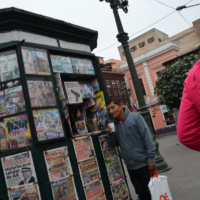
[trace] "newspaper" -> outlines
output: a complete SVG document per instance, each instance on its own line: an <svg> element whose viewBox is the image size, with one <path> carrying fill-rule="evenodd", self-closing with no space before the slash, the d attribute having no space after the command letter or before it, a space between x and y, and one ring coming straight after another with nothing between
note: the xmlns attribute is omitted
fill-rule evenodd
<svg viewBox="0 0 200 200"><path fill-rule="evenodd" d="M13 117L5 118L4 117L4 122L6 137L6 139L9 145L9 149L17 149L19 148L28 146L32 144L31 138L31 134L29 124L28 118L26 114L22 114L24 115L18 115Z"/></svg>
<svg viewBox="0 0 200 200"><path fill-rule="evenodd" d="M81 176L82 184L85 185L95 181L99 180L100 176L100 174L97 161L95 157L93 158L91 158L87 160L81 161L79 164L79 171L81 172Z"/></svg>
<svg viewBox="0 0 200 200"><path fill-rule="evenodd" d="M12 87L14 88L9 88L4 90L6 102L6 111L8 115L17 113L22 112L26 110L24 97L22 89L22 88L21 84L20 86Z"/></svg>
<svg viewBox="0 0 200 200"><path fill-rule="evenodd" d="M33 107L54 106L57 104L56 101L54 89L52 82L53 81L40 81L28 80L28 86L31 103L32 108Z"/></svg>
<svg viewBox="0 0 200 200"><path fill-rule="evenodd" d="M41 200L41 197L39 188L37 184L33 185L33 183L29 183L31 184L27 184L22 186L16 186L9 189L11 190L8 190L8 192L9 200Z"/></svg>
<svg viewBox="0 0 200 200"><path fill-rule="evenodd" d="M62 147L60 148L59 148L47 151L44 151L44 155L47 169L50 181L54 181L64 177L68 177L68 176L72 175L72 171L70 162L68 154L68 150L67 147Z"/></svg>
<svg viewBox="0 0 200 200"><path fill-rule="evenodd" d="M58 88L58 92L59 100L63 100L61 99L65 98L64 92L61 80L60 74L59 73L54 75L56 83L56 87Z"/></svg>
<svg viewBox="0 0 200 200"><path fill-rule="evenodd" d="M1 159L2 164L5 178L6 182L7 188L10 188L19 185L23 185L25 184L37 182L37 179L31 153L29 150L29 152L25 152L6 157Z"/></svg>
<svg viewBox="0 0 200 200"><path fill-rule="evenodd" d="M95 74L95 73L92 61L87 59L85 59L85 63L86 69L87 74Z"/></svg>
<svg viewBox="0 0 200 200"><path fill-rule="evenodd" d="M81 103L83 102L82 98L82 94L81 94L78 82L64 82L67 95L67 97L70 105L71 104L77 103Z"/></svg>
<svg viewBox="0 0 200 200"><path fill-rule="evenodd" d="M95 155L92 139L91 136L87 136L85 137L80 137L75 139L77 140L73 140L73 143L74 147L77 160L80 161L96 156Z"/></svg>
<svg viewBox="0 0 200 200"><path fill-rule="evenodd" d="M2 114L6 113L6 109L5 100L4 92L2 91L0 91L0 114Z"/></svg>
<svg viewBox="0 0 200 200"><path fill-rule="evenodd" d="M54 72L63 73L73 73L73 70L71 61L70 57L60 56L56 55L52 55L50 56L51 60L53 69Z"/></svg>
<svg viewBox="0 0 200 200"><path fill-rule="evenodd" d="M27 74L37 74L50 75L51 73L49 64L46 50L32 48L26 47L22 47L22 53L24 65L26 75Z"/></svg>
<svg viewBox="0 0 200 200"><path fill-rule="evenodd" d="M108 145L107 136L108 135L102 135L104 136L99 136L99 140L103 156L105 160L112 157L117 157L117 152L116 148L113 148Z"/></svg>
<svg viewBox="0 0 200 200"><path fill-rule="evenodd" d="M38 110L33 110L33 113L34 119L37 135L39 141L51 139L56 138L64 137L64 133L62 123L60 118L60 114L58 109L42 109Z"/></svg>
<svg viewBox="0 0 200 200"><path fill-rule="evenodd" d="M99 181L101 180L97 181L88 185L84 188L85 195L87 200L105 200L106 198L105 199L104 189L101 181Z"/></svg>
<svg viewBox="0 0 200 200"><path fill-rule="evenodd" d="M51 185L52 189L53 196L53 200L78 200L77 194L73 178L71 177L67 177L69 178L63 178L53 182Z"/></svg>
<svg viewBox="0 0 200 200"><path fill-rule="evenodd" d="M129 200L129 193L126 185L123 179L115 182L111 185L111 189L113 197L113 199L118 200Z"/></svg>
<svg viewBox="0 0 200 200"><path fill-rule="evenodd" d="M20 76L19 68L18 63L16 52L12 50L13 51L3 52L5 53L0 53L0 72L1 72L0 76L1 82L11 80L17 78L21 77Z"/></svg>
<svg viewBox="0 0 200 200"><path fill-rule="evenodd" d="M110 158L105 161L108 175L109 179L109 181L113 183L114 182L123 178L124 177L123 174L122 167L120 161L118 157L114 157Z"/></svg>

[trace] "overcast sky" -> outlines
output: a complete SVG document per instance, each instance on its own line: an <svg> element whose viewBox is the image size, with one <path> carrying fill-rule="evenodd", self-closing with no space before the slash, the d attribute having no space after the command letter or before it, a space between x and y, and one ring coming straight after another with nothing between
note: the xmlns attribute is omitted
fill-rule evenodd
<svg viewBox="0 0 200 200"><path fill-rule="evenodd" d="M116 34L117 36L117 29L112 11L108 3L97 0L26 0L0 0L0 8L15 7L39 14L51 17L98 31L98 47L92 51L98 56L104 57L104 61L111 58L120 59L118 51L118 47L121 43L117 43ZM151 26L150 25L158 21L172 12L178 6L184 5L188 2L187 7L188 6L200 3L200 0L159 0L160 2L153 0L129 0L128 14L125 14L120 8L119 12L125 31L129 34L130 40L153 28L156 28L166 33L170 37L192 26L192 22L200 18L200 6L183 9L180 13L185 17L185 21L177 11L167 17L159 22ZM113 46L105 50L102 50L112 45ZM162 3L171 7L168 7L160 3Z"/></svg>

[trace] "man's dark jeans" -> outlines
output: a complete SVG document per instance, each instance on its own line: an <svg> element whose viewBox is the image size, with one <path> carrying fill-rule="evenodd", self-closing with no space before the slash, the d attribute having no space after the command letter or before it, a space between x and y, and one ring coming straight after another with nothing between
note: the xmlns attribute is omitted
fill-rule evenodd
<svg viewBox="0 0 200 200"><path fill-rule="evenodd" d="M128 169L128 170L130 177L132 183L135 189L136 193L137 194L138 194L140 200L151 200L151 195L148 186L150 179L150 171L148 167L149 166L146 166L139 169L133 170Z"/></svg>

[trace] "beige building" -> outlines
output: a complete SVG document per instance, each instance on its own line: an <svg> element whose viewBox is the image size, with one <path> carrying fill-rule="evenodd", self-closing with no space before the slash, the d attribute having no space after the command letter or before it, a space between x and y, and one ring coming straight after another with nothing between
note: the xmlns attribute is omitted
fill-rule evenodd
<svg viewBox="0 0 200 200"><path fill-rule="evenodd" d="M200 19L197 20L193 22L193 27L190 28L175 35L171 37L170 37L166 34L154 28L143 34L129 41L129 45L132 56L134 58L155 48L171 41L174 42L179 49L179 55L186 53L194 49L198 46L200 45ZM126 61L126 58L124 54L123 48L124 47L120 46L118 48L120 55L122 61Z"/></svg>

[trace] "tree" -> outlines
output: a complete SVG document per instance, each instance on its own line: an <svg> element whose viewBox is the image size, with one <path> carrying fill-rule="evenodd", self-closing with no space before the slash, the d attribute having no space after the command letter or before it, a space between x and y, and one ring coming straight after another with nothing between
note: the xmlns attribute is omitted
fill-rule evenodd
<svg viewBox="0 0 200 200"><path fill-rule="evenodd" d="M173 108L175 108L179 109L183 90L183 83L186 78L189 71L198 60L200 60L200 52L196 53L198 54L191 54L182 58L179 59L172 64L166 67L166 69L162 72L160 77L159 78L156 82L155 90L155 94L157 94L159 98L158 101L161 105L167 105L167 106L171 112Z"/></svg>

